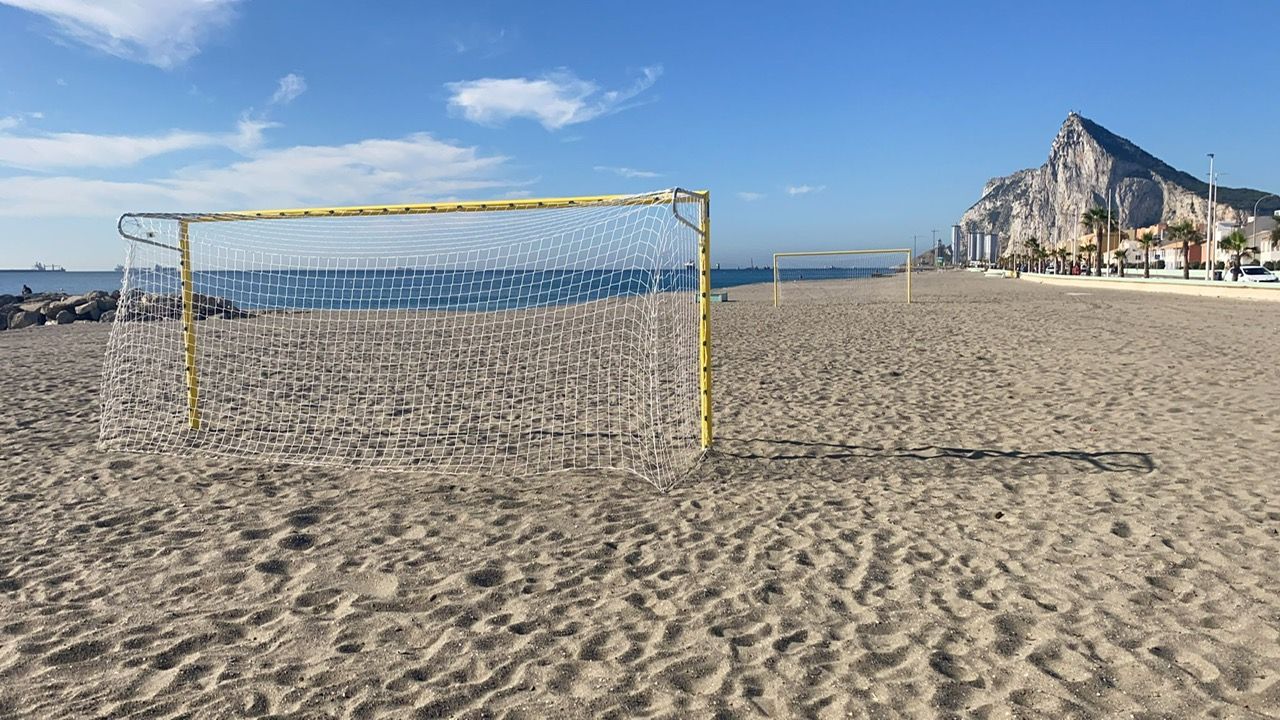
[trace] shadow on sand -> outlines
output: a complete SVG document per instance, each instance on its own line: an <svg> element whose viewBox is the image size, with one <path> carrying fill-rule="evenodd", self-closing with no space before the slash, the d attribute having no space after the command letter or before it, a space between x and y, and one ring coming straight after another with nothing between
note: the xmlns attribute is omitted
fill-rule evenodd
<svg viewBox="0 0 1280 720"><path fill-rule="evenodd" d="M760 438L717 438L716 454L724 457L767 460L842 460L858 458L926 461L947 460L979 461L996 459L1026 461L1062 460L1075 464L1084 464L1099 472L1136 473L1146 474L1154 471L1156 466L1149 453L1118 451L1091 452L1072 450L1055 450L1036 452L973 448L944 447L931 445L907 448L879 448L836 443Z"/></svg>

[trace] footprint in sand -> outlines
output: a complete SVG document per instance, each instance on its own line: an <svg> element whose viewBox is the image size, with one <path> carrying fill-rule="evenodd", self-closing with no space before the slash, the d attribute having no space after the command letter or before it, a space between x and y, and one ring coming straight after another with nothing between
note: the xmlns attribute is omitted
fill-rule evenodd
<svg viewBox="0 0 1280 720"><path fill-rule="evenodd" d="M390 598L396 595L399 584L398 578L392 574L370 571L352 573L348 577L346 585L349 590L361 596L380 598Z"/></svg>
<svg viewBox="0 0 1280 720"><path fill-rule="evenodd" d="M487 588L496 586L502 583L504 579L504 573L499 568L484 568L467 574L466 578L468 583L476 587Z"/></svg>

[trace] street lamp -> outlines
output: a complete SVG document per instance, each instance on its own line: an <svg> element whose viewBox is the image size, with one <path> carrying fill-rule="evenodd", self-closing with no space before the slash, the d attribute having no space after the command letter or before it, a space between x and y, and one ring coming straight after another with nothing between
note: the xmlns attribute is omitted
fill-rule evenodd
<svg viewBox="0 0 1280 720"><path fill-rule="evenodd" d="M1207 153L1209 160L1209 177L1208 200L1205 251L1206 255L1205 266L1206 272L1205 277L1206 281L1213 279L1213 271L1215 264L1212 251L1214 210L1213 203L1213 189L1214 177L1213 170L1215 153Z"/></svg>
<svg viewBox="0 0 1280 720"><path fill-rule="evenodd" d="M1253 240L1257 230L1256 224L1257 218L1258 208L1262 200L1266 199L1269 197L1280 199L1280 196L1273 194L1269 194L1261 197L1256 201L1251 218L1252 229L1249 235L1251 241Z"/></svg>

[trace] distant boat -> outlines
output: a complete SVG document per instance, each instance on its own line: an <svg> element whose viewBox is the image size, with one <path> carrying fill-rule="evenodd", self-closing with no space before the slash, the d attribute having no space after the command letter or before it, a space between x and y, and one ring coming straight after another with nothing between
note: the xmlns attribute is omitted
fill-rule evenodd
<svg viewBox="0 0 1280 720"><path fill-rule="evenodd" d="M695 265L693 261L689 261L685 263L684 268L687 269L694 269Z"/></svg>

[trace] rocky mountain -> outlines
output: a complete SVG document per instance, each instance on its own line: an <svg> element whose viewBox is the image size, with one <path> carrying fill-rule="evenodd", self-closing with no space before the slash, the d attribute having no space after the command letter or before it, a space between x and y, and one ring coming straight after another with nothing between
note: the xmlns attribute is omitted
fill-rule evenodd
<svg viewBox="0 0 1280 720"><path fill-rule="evenodd" d="M1208 202L1207 182L1170 166L1127 140L1074 112L1067 117L1052 144L1046 164L988 180L980 199L965 212L959 223L966 232L995 232L1014 241L1034 237L1053 243L1084 232L1079 223L1080 213L1093 206L1106 206L1108 189L1118 192L1118 216L1121 227L1141 227L1187 218L1204 225ZM1241 222L1252 212L1254 203L1268 194L1264 191L1242 188L1218 187L1216 217L1223 221ZM1263 199L1259 212L1280 210L1280 198Z"/></svg>

